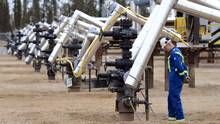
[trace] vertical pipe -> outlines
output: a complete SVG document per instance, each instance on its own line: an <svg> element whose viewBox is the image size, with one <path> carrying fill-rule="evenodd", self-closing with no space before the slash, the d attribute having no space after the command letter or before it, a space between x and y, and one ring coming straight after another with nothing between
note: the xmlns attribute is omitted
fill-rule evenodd
<svg viewBox="0 0 220 124"><path fill-rule="evenodd" d="M89 67L89 92L91 92L91 67Z"/></svg>
<svg viewBox="0 0 220 124"><path fill-rule="evenodd" d="M193 64L189 64L189 74L191 78L191 81L189 83L189 87L191 88L195 88L195 63Z"/></svg>
<svg viewBox="0 0 220 124"><path fill-rule="evenodd" d="M87 35L84 40L82 46L82 47L79 53L78 58L81 59L89 46L91 42L89 38L88 40L88 35Z"/></svg>
<svg viewBox="0 0 220 124"><path fill-rule="evenodd" d="M196 62L195 64L196 56L195 51L191 50L189 50L188 53L187 57L188 59L187 58L188 62L189 70L189 74L191 78L191 80L187 83L189 83L189 87L191 88L195 88L195 66Z"/></svg>
<svg viewBox="0 0 220 124"><path fill-rule="evenodd" d="M149 85L148 83L149 87L148 85L149 89L150 89L154 87L154 77L153 79L154 75L154 55L152 54L148 63L148 67L149 67L148 71L149 75L148 73L148 78L149 82L148 80Z"/></svg>
<svg viewBox="0 0 220 124"><path fill-rule="evenodd" d="M140 81L140 78L144 70L143 70L146 65L146 63L148 63L150 57L154 49L156 44L159 37L159 35L167 19L168 15L176 2L178 1L176 0L163 0L159 7L159 11L155 13L158 16L152 15L150 15L149 20L150 24L148 22L144 25L152 25L153 26L149 26L147 30L150 31L146 34L146 39L145 37L146 42L144 42L135 60L133 65L125 82L126 85L132 88L137 88L138 84L138 81Z"/></svg>
<svg viewBox="0 0 220 124"><path fill-rule="evenodd" d="M145 104L145 108L146 120L149 120L149 87L148 83L149 85L148 74L149 70L147 67L145 70L145 99L146 103Z"/></svg>
<svg viewBox="0 0 220 124"><path fill-rule="evenodd" d="M134 1L130 1L130 7L132 11L136 12L136 7ZM132 28L136 29L136 27L137 23L134 21L133 20Z"/></svg>

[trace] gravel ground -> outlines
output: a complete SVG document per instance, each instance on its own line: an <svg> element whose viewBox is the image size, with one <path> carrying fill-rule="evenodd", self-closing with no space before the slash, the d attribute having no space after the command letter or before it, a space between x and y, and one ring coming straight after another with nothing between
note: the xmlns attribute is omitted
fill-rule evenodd
<svg viewBox="0 0 220 124"><path fill-rule="evenodd" d="M152 103L152 107L155 113L150 112L150 121L144 121L144 107L140 106L137 113L135 115L135 121L131 122L123 122L119 121L118 114L114 112L115 94L109 92L105 90L96 90L90 93L85 88L81 92L73 93L67 93L60 75L59 73L57 81L48 81L44 70L40 73L35 73L30 65L25 65L23 61L19 61L14 57L5 55L1 55L0 58L0 124L88 124L136 124L149 123L162 124L167 123L166 119L167 107L167 92L163 91L164 81L164 64L162 60L155 60L155 87L150 90L150 102ZM220 118L220 63L214 64L201 64L200 68L196 69L196 88L192 89L185 85L183 90L182 97L184 109L186 116L187 123L194 124L220 124Z"/></svg>

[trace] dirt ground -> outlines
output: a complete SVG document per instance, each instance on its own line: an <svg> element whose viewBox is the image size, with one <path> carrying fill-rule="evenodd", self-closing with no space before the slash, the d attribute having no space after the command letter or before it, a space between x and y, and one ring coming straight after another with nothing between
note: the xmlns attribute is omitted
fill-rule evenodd
<svg viewBox="0 0 220 124"><path fill-rule="evenodd" d="M135 115L135 121L131 122L123 122L119 121L118 114L114 112L115 94L111 93L106 90L97 90L90 93L85 89L77 93L68 93L64 86L60 74L56 81L48 81L44 70L40 73L35 73L30 65L25 65L24 61L18 61L14 56L0 55L0 124L88 124L115 124L119 123L128 124L141 124L145 123L166 124L167 102L167 92L164 91L164 64L162 60L156 59L155 62L155 87L150 90L150 101L152 104L152 108L154 112L150 112L150 121L144 121L144 107L140 106L137 113ZM192 124L220 124L220 63L214 64L201 64L199 68L196 69L196 88L188 88L187 83L184 87L182 97L183 95L183 102L187 123Z"/></svg>

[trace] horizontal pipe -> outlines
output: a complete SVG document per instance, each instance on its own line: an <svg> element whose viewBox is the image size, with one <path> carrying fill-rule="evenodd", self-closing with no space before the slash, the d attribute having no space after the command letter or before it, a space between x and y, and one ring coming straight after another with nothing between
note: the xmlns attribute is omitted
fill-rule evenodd
<svg viewBox="0 0 220 124"><path fill-rule="evenodd" d="M88 15L80 11L76 10L74 10L78 12L76 13L79 13L80 17L81 18L86 21L89 22L94 25L98 27L103 27L104 25L104 23L96 19L95 18Z"/></svg>
<svg viewBox="0 0 220 124"><path fill-rule="evenodd" d="M78 20L77 22L77 26L84 27L82 28L88 29L93 28L97 28L97 27L83 21ZM100 26L99 28L101 28Z"/></svg>
<svg viewBox="0 0 220 124"><path fill-rule="evenodd" d="M220 10L220 1L218 0L190 0L190 1L201 4L205 6L210 7L214 9Z"/></svg>
<svg viewBox="0 0 220 124"><path fill-rule="evenodd" d="M215 9L204 6L187 0L178 0L177 4L174 6L174 10L175 9L181 12L184 12L197 17L201 17L212 21L219 22L220 24L220 11ZM158 3L159 3L162 1L160 0L154 0ZM210 1L211 3L211 0Z"/></svg>
<svg viewBox="0 0 220 124"><path fill-rule="evenodd" d="M209 8L205 6L201 5L185 0L179 0L178 3L177 5L176 3L175 9L177 9L179 11L185 12L192 15L199 17L202 17L207 19L210 20L217 22L220 22L220 11L218 10L214 10L216 9Z"/></svg>

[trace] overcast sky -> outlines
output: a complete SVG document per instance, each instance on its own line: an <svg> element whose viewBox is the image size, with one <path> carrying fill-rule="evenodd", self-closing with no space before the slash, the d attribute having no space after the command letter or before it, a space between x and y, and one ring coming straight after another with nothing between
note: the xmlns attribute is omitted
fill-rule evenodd
<svg viewBox="0 0 220 124"><path fill-rule="evenodd" d="M11 14L13 7L13 0L8 0L10 11Z"/></svg>

